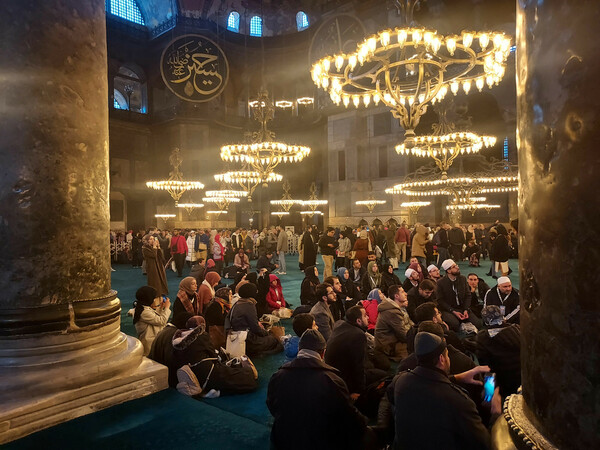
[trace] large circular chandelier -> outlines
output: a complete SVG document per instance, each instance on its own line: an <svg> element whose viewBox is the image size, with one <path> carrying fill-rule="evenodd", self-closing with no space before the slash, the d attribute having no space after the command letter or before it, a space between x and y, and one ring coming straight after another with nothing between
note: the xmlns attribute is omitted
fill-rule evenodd
<svg viewBox="0 0 600 450"><path fill-rule="evenodd" d="M421 208L427 206L431 205L431 201L414 201L410 202L403 202L400 207L407 208L408 208L410 212L416 215Z"/></svg>
<svg viewBox="0 0 600 450"><path fill-rule="evenodd" d="M407 27L384 30L368 37L358 45L356 51L349 54L341 53L324 57L312 66L311 75L314 83L325 90L336 105L343 103L346 107L352 104L356 107L382 103L390 108L393 116L398 119L405 130L406 145L411 149L414 145L414 131L429 103L442 100L449 91L455 95L462 89L467 95L474 87L480 91L486 86L490 88L499 83L504 76L506 61L510 53L511 40L501 32L488 32L462 31L460 35L441 35L435 30L413 26L412 11L418 1L404 0L403 5Z"/></svg>
<svg viewBox="0 0 600 450"><path fill-rule="evenodd" d="M230 171L223 173L214 175L214 180L230 184L238 184L247 194L248 202L252 202L252 195L257 186L262 183L263 185L274 182L279 182L283 180L283 176L274 172L266 173L261 173L257 171L245 170L239 170L237 171Z"/></svg>
<svg viewBox="0 0 600 450"><path fill-rule="evenodd" d="M150 181L145 182L147 187L157 190L164 190L168 192L174 200L176 205L184 193L191 190L200 190L204 188L204 185L198 181L187 181L183 180L183 175L180 169L182 163L182 159L178 148L174 148L169 158L169 161L173 169L169 174L168 180Z"/></svg>
<svg viewBox="0 0 600 450"><path fill-rule="evenodd" d="M260 129L248 135L249 142L242 144L229 144L221 147L220 156L223 161L230 162L238 162L246 166L249 171L256 172L263 185L269 182L269 176L280 163L293 163L301 161L310 154L310 148L305 146L293 145L275 141L275 133L268 129L267 123L273 119L275 109L266 91L262 90L258 95L257 101L252 104L253 117L260 123Z"/></svg>
<svg viewBox="0 0 600 450"><path fill-rule="evenodd" d="M446 206L446 209L450 211L464 211L462 210L470 211L473 216L477 210L486 210L488 214L492 209L497 209L501 207L501 205L497 204L478 203L470 202L464 203L457 203L451 204Z"/></svg>
<svg viewBox="0 0 600 450"><path fill-rule="evenodd" d="M408 196L424 196L453 195L457 202L459 199L468 199L475 194L497 192L512 192L518 190L518 176L478 176L474 175L466 177L457 177L442 179L416 181L401 183L385 190L387 194L404 194Z"/></svg>

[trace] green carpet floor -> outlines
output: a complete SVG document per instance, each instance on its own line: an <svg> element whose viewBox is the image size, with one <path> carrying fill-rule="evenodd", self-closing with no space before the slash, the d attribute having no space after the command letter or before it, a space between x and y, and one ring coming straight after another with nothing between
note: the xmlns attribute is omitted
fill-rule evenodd
<svg viewBox="0 0 600 450"><path fill-rule="evenodd" d="M172 388L147 397L109 408L39 432L5 445L5 449L46 449L50 448L73 449L203 449L216 448L220 450L239 449L268 449L270 429L272 418L265 404L267 386L271 376L284 361L284 354L253 359L259 373L259 387L254 393L199 401L183 396ZM146 278L140 270L123 265L113 265L116 270L112 275L112 287L117 291L122 304L121 328L124 333L135 336L132 319L125 314L132 306L137 288L145 284ZM286 300L296 306L300 305L299 294L303 273L298 269L297 256L288 255L286 259L288 268L286 275L280 276ZM464 275L474 271L492 287L496 281L484 275L489 269L490 261L482 261L482 268L471 268L465 263L459 263ZM180 280L171 270L167 272L171 300L175 298ZM518 288L517 260L511 262L513 285ZM288 333L292 333L290 319L283 322ZM403 281L405 264L396 272ZM318 270L322 272L322 260ZM190 270L186 268L184 275Z"/></svg>

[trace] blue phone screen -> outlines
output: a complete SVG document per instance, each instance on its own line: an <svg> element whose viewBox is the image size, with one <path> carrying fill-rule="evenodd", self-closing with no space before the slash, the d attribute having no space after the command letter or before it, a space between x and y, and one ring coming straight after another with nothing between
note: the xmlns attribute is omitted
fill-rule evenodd
<svg viewBox="0 0 600 450"><path fill-rule="evenodd" d="M484 401L489 402L491 401L494 394L495 388L495 377L492 373L492 375L486 375L484 378Z"/></svg>

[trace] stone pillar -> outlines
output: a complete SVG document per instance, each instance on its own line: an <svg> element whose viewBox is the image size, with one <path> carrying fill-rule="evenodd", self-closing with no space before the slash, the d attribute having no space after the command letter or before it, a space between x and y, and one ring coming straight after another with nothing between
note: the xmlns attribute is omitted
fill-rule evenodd
<svg viewBox="0 0 600 450"><path fill-rule="evenodd" d="M597 266L600 250L600 235L598 231L600 163L600 90L598 82L600 75L600 42L594 38L600 18L600 5L594 0L567 2L560 0L517 1L517 86L519 166L520 172L520 206L519 211L522 360L522 395L511 396L504 406L515 443L543 448L580 449L600 448L600 394L598 381L600 372L599 308L600 271Z"/></svg>
<svg viewBox="0 0 600 450"><path fill-rule="evenodd" d="M0 444L46 427L92 411L144 395L166 387L166 368L143 358L140 341L120 333L120 303L110 284L109 224L107 65L104 1L100 0L19 0L0 3L0 27L3 31L0 49L0 156L0 387Z"/></svg>

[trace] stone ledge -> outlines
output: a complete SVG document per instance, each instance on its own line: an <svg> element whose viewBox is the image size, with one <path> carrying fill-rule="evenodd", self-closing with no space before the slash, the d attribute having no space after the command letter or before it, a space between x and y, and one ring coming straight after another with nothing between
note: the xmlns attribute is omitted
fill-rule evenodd
<svg viewBox="0 0 600 450"><path fill-rule="evenodd" d="M28 401L22 401L17 404L9 405L3 404L0 412L0 444L6 443L43 429L128 401L143 397L167 388L168 384L168 371L166 367L144 357L142 362L137 368L120 374L109 379L79 388L61 392L51 395L32 398Z"/></svg>

